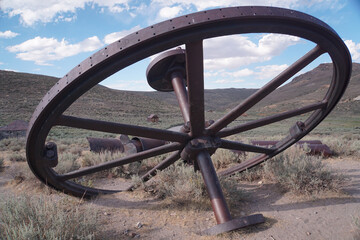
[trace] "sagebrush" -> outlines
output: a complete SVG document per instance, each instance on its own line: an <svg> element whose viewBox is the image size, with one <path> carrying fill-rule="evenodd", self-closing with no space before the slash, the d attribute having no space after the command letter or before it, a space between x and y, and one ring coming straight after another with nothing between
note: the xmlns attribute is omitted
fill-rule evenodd
<svg viewBox="0 0 360 240"><path fill-rule="evenodd" d="M13 196L1 199L0 208L0 235L1 239L14 239L21 240L36 239L40 240L44 239L48 240L63 239L95 239L95 234L97 230L97 213L89 210L82 211L77 207L72 206L68 207L64 202L58 201L53 201L44 197L33 197L25 195L20 196Z"/></svg>

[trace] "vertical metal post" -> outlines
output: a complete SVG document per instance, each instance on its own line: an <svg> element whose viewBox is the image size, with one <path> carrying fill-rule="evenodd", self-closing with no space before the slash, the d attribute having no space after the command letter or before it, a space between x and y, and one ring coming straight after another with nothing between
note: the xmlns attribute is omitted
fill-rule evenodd
<svg viewBox="0 0 360 240"><path fill-rule="evenodd" d="M232 218L230 213L222 191L221 186L209 154L207 151L200 151L197 156L197 161L204 180L207 191L209 195L217 223L217 224L221 224L230 221Z"/></svg>
<svg viewBox="0 0 360 240"><path fill-rule="evenodd" d="M178 101L183 117L185 124L190 121L189 105L188 100L188 96L185 84L185 82L183 74L179 71L174 71L171 75L171 79L172 85Z"/></svg>

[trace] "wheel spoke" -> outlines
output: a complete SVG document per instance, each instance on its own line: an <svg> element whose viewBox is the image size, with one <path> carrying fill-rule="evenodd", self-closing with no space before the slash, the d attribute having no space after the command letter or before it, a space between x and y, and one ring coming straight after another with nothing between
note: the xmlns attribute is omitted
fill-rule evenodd
<svg viewBox="0 0 360 240"><path fill-rule="evenodd" d="M132 135L136 136L162 140L176 142L184 142L189 139L188 135L183 133L160 129L150 128L141 126L137 126L125 124L109 122L105 121L89 119L75 117L62 115L60 116L55 124L57 125L77 128L104 132L120 134Z"/></svg>
<svg viewBox="0 0 360 240"><path fill-rule="evenodd" d="M277 76L245 100L223 117L217 121L207 129L211 134L215 134L225 127L260 101L286 81L318 57L324 53L324 52L318 45L310 51Z"/></svg>
<svg viewBox="0 0 360 240"><path fill-rule="evenodd" d="M204 125L205 121L204 112L204 87L203 64L203 45L201 40L196 42L188 43L186 45L186 60L187 78L190 113L190 121L191 133L192 137L202 136L205 127Z"/></svg>
<svg viewBox="0 0 360 240"><path fill-rule="evenodd" d="M178 160L180 157L180 151L176 151L178 152L175 152L162 161L153 168L146 173L142 176L141 175L141 180L144 181L144 182L149 180L150 178L151 177L156 175L158 171L160 171L168 167ZM129 190L134 189L134 185L131 185L131 186L126 189Z"/></svg>
<svg viewBox="0 0 360 240"><path fill-rule="evenodd" d="M260 119L249 122L233 127L226 128L217 133L216 136L221 138L240 133L246 131L264 126L273 123L290 118L296 116L309 112L319 109L325 108L327 105L327 101L322 101L324 102L315 103L301 108L270 116Z"/></svg>
<svg viewBox="0 0 360 240"><path fill-rule="evenodd" d="M237 150L247 152L252 152L259 153L270 154L274 152L274 149L272 149L256 146L233 141L225 140L222 139L220 148L223 148L231 150Z"/></svg>
<svg viewBox="0 0 360 240"><path fill-rule="evenodd" d="M244 171L261 163L265 161L268 157L266 154L262 154L257 156L256 156L237 165L229 168L225 170L218 173L218 176L227 176L231 175L235 173Z"/></svg>
<svg viewBox="0 0 360 240"><path fill-rule="evenodd" d="M166 153L174 151L179 150L184 146L178 143L169 144L154 148L149 150L143 151L133 155L127 156L118 160L109 161L98 165L89 167L64 174L58 176L58 181L63 181L83 176L105 170L115 167L146 159L152 157Z"/></svg>

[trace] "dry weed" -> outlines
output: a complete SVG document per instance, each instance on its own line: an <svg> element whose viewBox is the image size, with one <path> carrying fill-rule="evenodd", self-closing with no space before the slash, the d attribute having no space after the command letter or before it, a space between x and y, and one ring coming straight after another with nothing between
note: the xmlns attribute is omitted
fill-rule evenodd
<svg viewBox="0 0 360 240"><path fill-rule="evenodd" d="M79 207L70 207L58 201L53 201L45 197L33 197L25 195L18 196L10 196L1 200L0 209L0 239L15 239L19 240L36 239L45 239L49 240L56 239L95 239L95 233L97 229L97 214L92 210L80 211Z"/></svg>

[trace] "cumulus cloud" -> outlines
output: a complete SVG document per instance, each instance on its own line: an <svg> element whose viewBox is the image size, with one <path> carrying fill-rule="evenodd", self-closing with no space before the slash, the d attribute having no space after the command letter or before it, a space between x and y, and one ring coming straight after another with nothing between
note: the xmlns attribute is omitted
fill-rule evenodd
<svg viewBox="0 0 360 240"><path fill-rule="evenodd" d="M7 47L7 50L10 52L16 53L16 57L22 60L29 61L33 61L39 65L50 65L49 61L60 60L64 58L76 55L82 52L88 52L93 51L103 46L103 43L95 36L86 39L82 41L75 44L71 44L64 39L60 41L54 38L43 38L38 36L34 38L17 45Z"/></svg>
<svg viewBox="0 0 360 240"><path fill-rule="evenodd" d="M7 38L5 39L13 38L19 35L18 33L13 32L9 30L2 32L0 30L0 38Z"/></svg>
<svg viewBox="0 0 360 240"><path fill-rule="evenodd" d="M258 70L256 73L256 78L259 79L263 80L264 79L271 79L275 77L288 67L288 65L287 64L283 64L281 65L268 65L256 67L256 70Z"/></svg>
<svg viewBox="0 0 360 240"><path fill-rule="evenodd" d="M76 10L83 9L87 6L97 6L101 8L101 12L105 12L106 9L112 13L116 13L126 11L132 16L134 16L133 10L139 7L143 7L145 3L140 1L122 0L64 0L60 1L56 0L29 0L25 1L21 0L0 0L0 9L11 17L15 16L19 16L22 23L27 26L30 26L37 22L41 22L45 23L59 20L67 21L75 19L70 15L76 15ZM178 14L184 9L189 9L198 11L210 8L221 7L259 5L263 5L290 8L305 8L316 6L323 9L338 9L344 7L344 2L337 0L244 0L240 1L236 0L199 0L195 1L191 0L151 0L147 7L152 9L156 9L159 18L165 18L173 17Z"/></svg>
<svg viewBox="0 0 360 240"><path fill-rule="evenodd" d="M128 30L126 30L118 32L114 32L109 34L104 37L104 40L105 44L109 44L114 42L115 41L119 40L119 39L124 37L129 34L134 33L134 32L139 30L142 28L138 25Z"/></svg>
<svg viewBox="0 0 360 240"><path fill-rule="evenodd" d="M344 6L337 0L277 0L244 0L240 1L236 0L224 0L220 1L214 0L199 0L195 1L191 0L154 0L151 2L158 4L162 6L172 6L176 4L180 4L184 6L194 6L196 10L200 11L209 8L219 7L242 6L272 6L290 8L294 8L311 7L315 5L320 5L325 8L341 8Z"/></svg>
<svg viewBox="0 0 360 240"><path fill-rule="evenodd" d="M355 43L354 41L350 40L345 40L345 44L346 44L351 54L353 62L354 61L360 61L360 43Z"/></svg>
<svg viewBox="0 0 360 240"><path fill-rule="evenodd" d="M223 69L232 69L253 63L267 61L283 52L286 48L299 42L300 38L293 36L277 34L267 34L259 39L258 43L254 43L247 37L238 35L234 35L209 39L204 41L204 64L206 70Z"/></svg>
<svg viewBox="0 0 360 240"><path fill-rule="evenodd" d="M120 12L125 9L129 9L128 4L129 0L64 0L60 1L56 0L29 0L25 1L21 0L1 0L0 5L0 9L6 13L11 17L15 16L19 16L22 23L27 26L30 26L37 22L42 22L47 23L55 20L59 20L63 19L64 21L74 19L71 17L65 17L64 14L75 14L77 10L84 9L86 5L96 5L100 7L104 7L108 8L110 12Z"/></svg>
<svg viewBox="0 0 360 240"><path fill-rule="evenodd" d="M181 6L175 6L173 7L165 7L161 8L158 15L159 15L159 18L164 19L173 18L177 16L183 9Z"/></svg>
<svg viewBox="0 0 360 240"><path fill-rule="evenodd" d="M244 80L240 79L217 79L219 80L215 80L214 83L220 83L218 84L229 83L237 83L244 82Z"/></svg>

